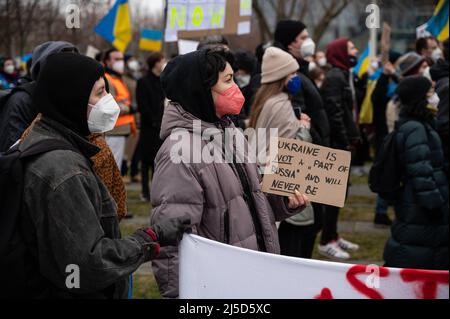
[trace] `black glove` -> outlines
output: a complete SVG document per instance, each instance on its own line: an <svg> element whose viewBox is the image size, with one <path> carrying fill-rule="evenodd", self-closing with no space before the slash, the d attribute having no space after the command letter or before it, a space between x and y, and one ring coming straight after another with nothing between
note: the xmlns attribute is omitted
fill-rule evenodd
<svg viewBox="0 0 450 319"><path fill-rule="evenodd" d="M190 217L186 216L182 216L184 217L173 218L162 221L151 226L151 229L155 232L157 236L157 240L161 247L166 246L177 246L181 240L183 236L184 232L189 231L191 222Z"/></svg>

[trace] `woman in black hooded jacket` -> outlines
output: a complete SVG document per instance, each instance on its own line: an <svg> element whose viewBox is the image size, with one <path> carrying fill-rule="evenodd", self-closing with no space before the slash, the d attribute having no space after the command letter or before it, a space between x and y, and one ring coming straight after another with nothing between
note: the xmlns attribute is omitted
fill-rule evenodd
<svg viewBox="0 0 450 319"><path fill-rule="evenodd" d="M444 167L444 159L441 140L436 130L434 115L428 106L427 97L431 95L431 82L423 76L410 76L401 81L396 91L401 103L399 119L396 123L395 129L396 133L395 140L399 161L399 168L402 172L402 190L398 200L395 205L395 220L391 229L391 238L387 241L384 252L384 257L387 267L427 269L436 270L448 270L449 264L449 201L448 179Z"/></svg>

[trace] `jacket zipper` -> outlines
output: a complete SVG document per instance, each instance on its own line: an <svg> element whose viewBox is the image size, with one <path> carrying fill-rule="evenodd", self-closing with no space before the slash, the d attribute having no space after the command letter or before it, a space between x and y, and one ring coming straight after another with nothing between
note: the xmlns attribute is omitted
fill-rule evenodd
<svg viewBox="0 0 450 319"><path fill-rule="evenodd" d="M238 178L240 182L241 190L242 190L244 199L249 209L252 218L253 224L255 230L255 234L257 241L258 250L260 251L267 252L266 247L264 239L262 235L262 227L256 211L256 207L249 183L245 171L242 166L238 163L234 163L234 155L233 158L233 163L229 163L230 166L235 174ZM222 120L215 125L222 130L223 134L225 134L225 130ZM222 150L225 155L225 137L224 135L222 145Z"/></svg>
<svg viewBox="0 0 450 319"><path fill-rule="evenodd" d="M226 244L230 244L230 230L229 214L229 210L227 209L224 214L224 241Z"/></svg>

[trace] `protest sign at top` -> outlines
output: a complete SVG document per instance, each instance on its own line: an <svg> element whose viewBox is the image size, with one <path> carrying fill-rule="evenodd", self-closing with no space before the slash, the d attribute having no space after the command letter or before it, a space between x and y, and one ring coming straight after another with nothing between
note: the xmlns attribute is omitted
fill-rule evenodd
<svg viewBox="0 0 450 319"><path fill-rule="evenodd" d="M351 159L351 153L346 151L332 149L294 139L280 138L276 137L271 139L270 152L270 161L265 170L262 188L264 192L285 196L289 196L297 190L307 195L311 201L340 207L344 206Z"/></svg>
<svg viewBox="0 0 450 319"><path fill-rule="evenodd" d="M252 0L168 0L167 5L167 14L165 36L165 42L173 42L178 40L178 38L193 38L219 34L237 34L239 23L251 21L252 7Z"/></svg>

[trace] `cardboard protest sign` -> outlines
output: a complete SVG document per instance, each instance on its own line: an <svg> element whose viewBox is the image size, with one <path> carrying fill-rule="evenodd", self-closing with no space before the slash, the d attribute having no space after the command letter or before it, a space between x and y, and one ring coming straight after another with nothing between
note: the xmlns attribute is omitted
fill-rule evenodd
<svg viewBox="0 0 450 319"><path fill-rule="evenodd" d="M251 22L251 9L252 1L246 0L168 0L167 4L166 33L165 42L173 42L179 39L199 38L210 35L229 34L238 34L239 23L244 22Z"/></svg>
<svg viewBox="0 0 450 319"><path fill-rule="evenodd" d="M225 244L194 235L184 235L179 247L179 298L185 299L314 299L449 299L449 271L413 269L389 268L375 265L363 265L333 262L283 256L250 250Z"/></svg>
<svg viewBox="0 0 450 319"><path fill-rule="evenodd" d="M295 139L289 139L276 137L271 139L270 149L269 162L265 169L262 187L263 192L286 196L293 194L296 190L307 195L311 201L340 207L344 206L351 159L351 153L347 151L337 150L305 142Z"/></svg>

